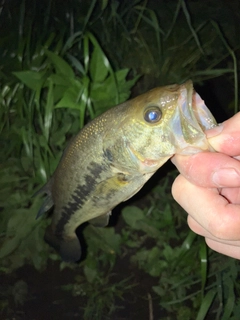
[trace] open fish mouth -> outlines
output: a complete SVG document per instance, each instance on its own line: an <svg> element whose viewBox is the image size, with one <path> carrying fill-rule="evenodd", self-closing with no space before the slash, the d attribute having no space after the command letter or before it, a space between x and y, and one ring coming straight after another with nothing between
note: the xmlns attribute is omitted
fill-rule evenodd
<svg viewBox="0 0 240 320"><path fill-rule="evenodd" d="M193 85L191 80L190 80L185 83L187 94L187 100L189 107L190 111L192 109L196 120L201 128L204 130L210 129L216 126L217 124L215 119L210 111L206 106L204 102L201 98L198 93L194 91Z"/></svg>
<svg viewBox="0 0 240 320"><path fill-rule="evenodd" d="M204 131L212 128L216 126L217 124L213 116L199 95L195 91L191 80L190 80L180 86L179 90L178 107L176 111L175 119L173 127L174 128L175 138L176 153L181 154L189 154L196 153L200 151L209 150L213 150L209 144Z"/></svg>

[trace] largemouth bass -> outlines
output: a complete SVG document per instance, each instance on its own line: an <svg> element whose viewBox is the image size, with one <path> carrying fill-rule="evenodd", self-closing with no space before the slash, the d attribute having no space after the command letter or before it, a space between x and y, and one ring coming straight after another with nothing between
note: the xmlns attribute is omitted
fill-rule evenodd
<svg viewBox="0 0 240 320"><path fill-rule="evenodd" d="M156 88L131 100L114 107L101 115L86 125L70 143L66 149L56 170L49 182L40 191L47 193L47 197L39 212L38 217L54 205L54 210L51 224L45 233L45 240L58 251L64 261L78 261L81 256L81 247L75 231L78 226L87 221L97 226L106 226L112 209L121 202L125 201L137 193L151 176L170 158L175 154L189 154L211 149L203 131L217 125L214 118L198 94L194 91L192 82L189 81L181 85L173 85Z"/></svg>

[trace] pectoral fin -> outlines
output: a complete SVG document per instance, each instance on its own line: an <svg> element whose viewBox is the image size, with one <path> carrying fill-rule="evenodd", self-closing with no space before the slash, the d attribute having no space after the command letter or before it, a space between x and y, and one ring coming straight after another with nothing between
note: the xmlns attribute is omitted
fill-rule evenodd
<svg viewBox="0 0 240 320"><path fill-rule="evenodd" d="M108 225L109 221L109 216L111 215L111 211L109 212L108 213L92 219L88 221L94 226L97 227L104 227Z"/></svg>
<svg viewBox="0 0 240 320"><path fill-rule="evenodd" d="M41 216L46 212L51 209L53 205L53 201L51 195L47 195L47 196L39 210L37 214L36 219L37 219Z"/></svg>
<svg viewBox="0 0 240 320"><path fill-rule="evenodd" d="M37 219L51 208L54 204L52 199L51 190L52 180L51 180L46 184L39 190L33 195L34 197L40 194L47 194L47 196L39 210L37 214L36 219Z"/></svg>

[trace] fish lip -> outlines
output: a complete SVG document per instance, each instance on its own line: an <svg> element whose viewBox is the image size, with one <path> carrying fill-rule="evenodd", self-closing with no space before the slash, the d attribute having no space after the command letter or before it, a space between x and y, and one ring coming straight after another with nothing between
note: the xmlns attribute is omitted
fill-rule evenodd
<svg viewBox="0 0 240 320"><path fill-rule="evenodd" d="M199 125L203 131L210 129L214 128L213 127L217 126L217 123L215 119L210 111L205 104L205 103L202 98L201 98L197 92L194 92L192 98L192 109L195 117Z"/></svg>
<svg viewBox="0 0 240 320"><path fill-rule="evenodd" d="M193 86L192 80L188 80L188 81L184 83L185 90L187 91L187 103L190 109L193 112L192 117L198 124L203 131L206 130L210 129L216 126L217 124L212 114L205 104L205 102L195 90Z"/></svg>
<svg viewBox="0 0 240 320"><path fill-rule="evenodd" d="M186 90L187 94L187 99L188 103L192 103L193 92L194 92L193 84L192 80L189 80L185 82L182 86L183 86L182 90Z"/></svg>
<svg viewBox="0 0 240 320"><path fill-rule="evenodd" d="M192 154L196 153L200 151L212 150L205 135L204 130L209 129L215 126L216 124L215 120L211 113L208 109L199 95L194 90L192 81L188 79L188 81L179 86L178 111L177 110L178 115L177 118L180 123L178 124L175 123L176 143L176 153L181 154Z"/></svg>
<svg viewBox="0 0 240 320"><path fill-rule="evenodd" d="M188 81L181 85L180 88L179 104L181 107L183 115L185 115L188 119L189 121L190 119L192 120L194 119L194 115L192 113L193 107L192 109L194 97L195 92L193 86L193 84L191 80L188 80Z"/></svg>

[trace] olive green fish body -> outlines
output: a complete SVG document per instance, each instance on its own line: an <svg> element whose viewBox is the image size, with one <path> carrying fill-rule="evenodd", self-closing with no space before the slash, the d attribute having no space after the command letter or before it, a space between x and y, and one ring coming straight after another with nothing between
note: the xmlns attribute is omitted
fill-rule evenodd
<svg viewBox="0 0 240 320"><path fill-rule="evenodd" d="M63 259L69 261L80 259L80 251L79 242L75 234L76 227L82 224L83 222L92 220L93 224L98 225L99 217L106 216L101 226L106 225L112 209L119 203L126 200L135 194L145 183L163 162L163 160L152 163L140 172L141 161L131 155L131 153L123 151L125 142L121 145L110 143L103 143L102 134L104 134L103 130L96 123L92 122L88 127L85 127L67 149L51 181L51 189L52 200L55 206L52 220L52 224L45 237L46 241L54 246L60 253ZM128 156L128 160L125 166L124 162ZM117 156L120 149L121 155ZM58 245L53 245L55 241ZM75 249L71 249L72 245ZM90 147L94 144L93 148Z"/></svg>
<svg viewBox="0 0 240 320"><path fill-rule="evenodd" d="M49 194L45 204L47 210L53 202L54 211L51 225L47 231L45 237L46 241L58 251L64 260L75 261L80 259L81 251L80 244L75 232L77 227L86 221L89 221L96 225L106 225L112 209L119 203L128 199L141 189L147 180L172 156L176 153L187 154L209 149L209 145L202 130L215 126L215 121L205 105L198 107L204 102L194 92L190 81L183 85L175 85L154 89L134 99L112 108L85 126L67 147L57 168L49 183L44 190ZM44 212L44 208L39 211Z"/></svg>

